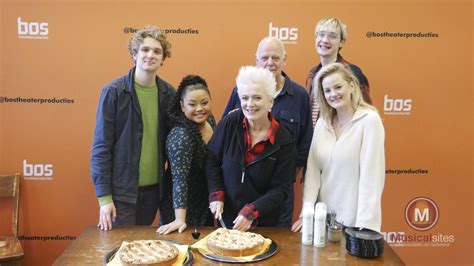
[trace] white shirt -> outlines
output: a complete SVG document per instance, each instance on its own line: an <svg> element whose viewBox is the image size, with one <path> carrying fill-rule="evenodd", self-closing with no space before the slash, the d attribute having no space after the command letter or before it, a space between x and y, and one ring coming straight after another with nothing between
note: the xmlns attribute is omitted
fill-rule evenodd
<svg viewBox="0 0 474 266"><path fill-rule="evenodd" d="M327 124L322 118L318 119L315 127L307 164L303 195L303 202L323 202L327 204L328 212L332 210L336 211L338 221L349 227L362 227L380 231L381 227L381 199L384 183L385 175L384 130L380 116L373 110L360 107L355 113L338 140L332 125Z"/></svg>

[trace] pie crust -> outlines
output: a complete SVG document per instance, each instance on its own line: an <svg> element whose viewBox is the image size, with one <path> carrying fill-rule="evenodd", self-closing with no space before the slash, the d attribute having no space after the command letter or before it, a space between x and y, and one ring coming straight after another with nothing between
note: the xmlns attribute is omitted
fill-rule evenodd
<svg viewBox="0 0 474 266"><path fill-rule="evenodd" d="M133 265L171 265L177 260L179 252L176 246L168 242L159 240L139 240L131 242L122 245L116 255L124 265L130 266Z"/></svg>
<svg viewBox="0 0 474 266"><path fill-rule="evenodd" d="M218 255L224 256L237 257L247 256L255 254L259 252L262 248L264 244L265 239L262 235L250 232L244 232L239 230L219 228L210 235L207 239L207 246L210 251Z"/></svg>

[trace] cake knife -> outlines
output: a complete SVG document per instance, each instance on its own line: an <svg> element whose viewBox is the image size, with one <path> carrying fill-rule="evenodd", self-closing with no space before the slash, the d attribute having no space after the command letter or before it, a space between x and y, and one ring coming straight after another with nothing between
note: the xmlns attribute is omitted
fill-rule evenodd
<svg viewBox="0 0 474 266"><path fill-rule="evenodd" d="M227 229L227 228L222 218L222 217L221 215L218 219L218 221L219 221L221 226L225 229Z"/></svg>

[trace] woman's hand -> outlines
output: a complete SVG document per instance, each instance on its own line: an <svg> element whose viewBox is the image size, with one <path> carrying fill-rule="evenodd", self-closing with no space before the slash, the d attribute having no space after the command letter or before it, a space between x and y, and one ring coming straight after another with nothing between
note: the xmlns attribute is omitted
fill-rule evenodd
<svg viewBox="0 0 474 266"><path fill-rule="evenodd" d="M211 202L209 207L211 212L214 214L214 218L217 219L221 218L223 211L224 206L224 202L220 201L215 201Z"/></svg>
<svg viewBox="0 0 474 266"><path fill-rule="evenodd" d="M165 225L160 226L157 230L157 233L166 235L175 231L178 230L178 233L182 233L187 227L187 225L185 221L184 220L176 219L174 221Z"/></svg>
<svg viewBox="0 0 474 266"><path fill-rule="evenodd" d="M292 226L291 229L291 231L296 232L301 232L302 224L302 219L300 216L299 219L296 221L295 222Z"/></svg>
<svg viewBox="0 0 474 266"><path fill-rule="evenodd" d="M236 219L233 221L234 225L233 229L234 229L242 231L246 231L250 229L252 222L252 220L249 220L242 215L238 215Z"/></svg>
<svg viewBox="0 0 474 266"><path fill-rule="evenodd" d="M178 233L182 233L187 227L186 220L186 209L175 209L175 219L173 222L163 225L158 228L156 232L160 234L168 234L174 231L178 230Z"/></svg>

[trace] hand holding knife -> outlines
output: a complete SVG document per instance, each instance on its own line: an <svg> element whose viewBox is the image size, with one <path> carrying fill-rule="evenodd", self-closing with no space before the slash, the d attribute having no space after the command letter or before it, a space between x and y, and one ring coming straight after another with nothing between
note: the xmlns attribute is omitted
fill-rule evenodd
<svg viewBox="0 0 474 266"><path fill-rule="evenodd" d="M211 202L209 207L211 212L214 214L214 218L218 220L220 224L223 228L227 228L222 218L222 215L224 206L224 202L220 201L214 201L212 202Z"/></svg>

